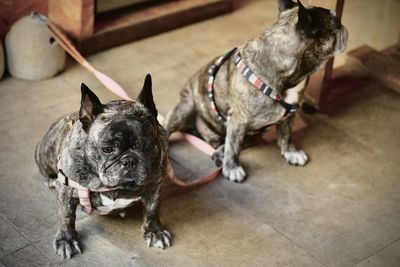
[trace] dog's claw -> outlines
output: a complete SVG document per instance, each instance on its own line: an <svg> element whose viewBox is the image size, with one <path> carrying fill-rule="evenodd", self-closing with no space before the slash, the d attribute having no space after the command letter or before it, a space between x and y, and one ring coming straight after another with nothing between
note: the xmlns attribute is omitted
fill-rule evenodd
<svg viewBox="0 0 400 267"><path fill-rule="evenodd" d="M60 234L56 237L54 244L56 254L62 257L62 259L70 259L73 255L77 253L81 254L81 250L79 244L77 240L71 237L67 238L68 235L64 235Z"/></svg>
<svg viewBox="0 0 400 267"><path fill-rule="evenodd" d="M153 235L151 234L147 235L149 236L145 236L146 244L147 242L147 247L150 247L152 245Z"/></svg>
<svg viewBox="0 0 400 267"><path fill-rule="evenodd" d="M168 232L164 230L165 231L163 231L165 235L163 237L163 242L167 245L165 246L170 247L171 245L171 241L170 243L171 237L172 236L168 233L170 232Z"/></svg>
<svg viewBox="0 0 400 267"><path fill-rule="evenodd" d="M171 234L167 231L165 230L163 230L163 233L168 237L169 241L172 240Z"/></svg>
<svg viewBox="0 0 400 267"><path fill-rule="evenodd" d="M149 231L145 232L144 234L144 238L146 241L148 247L156 247L164 249L170 247L171 245L171 241L172 239L170 234L168 231L159 229L161 230Z"/></svg>
<svg viewBox="0 0 400 267"><path fill-rule="evenodd" d="M229 180L233 182L240 183L244 180L246 176L246 172L244 170L241 166L238 166L231 169L228 169L224 168L223 171L223 175Z"/></svg>
<svg viewBox="0 0 400 267"><path fill-rule="evenodd" d="M308 159L308 157L304 151L302 150L298 150L300 151L291 151L283 152L283 156L287 161L288 163L292 165L303 166L307 163Z"/></svg>

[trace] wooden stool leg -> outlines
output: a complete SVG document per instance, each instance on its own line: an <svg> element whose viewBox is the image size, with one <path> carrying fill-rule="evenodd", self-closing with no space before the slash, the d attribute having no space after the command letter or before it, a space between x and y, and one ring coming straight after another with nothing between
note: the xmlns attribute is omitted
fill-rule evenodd
<svg viewBox="0 0 400 267"><path fill-rule="evenodd" d="M317 109L326 104L328 99L329 93L329 87L328 85L331 79L334 59L331 59L326 63L324 68L319 69L315 72L309 77L304 95L304 99L307 104ZM343 10L345 0L308 0L307 2L309 5L322 7L336 11L338 17L341 18Z"/></svg>

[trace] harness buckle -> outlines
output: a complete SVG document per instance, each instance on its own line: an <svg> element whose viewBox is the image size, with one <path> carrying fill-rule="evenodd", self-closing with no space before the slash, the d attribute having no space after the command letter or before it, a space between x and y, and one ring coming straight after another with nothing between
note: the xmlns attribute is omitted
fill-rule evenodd
<svg viewBox="0 0 400 267"><path fill-rule="evenodd" d="M290 104L286 102L285 102L282 98L279 102L284 109L285 109L285 113L284 117L285 117L291 113L292 113L296 112L299 107L299 105L297 104Z"/></svg>
<svg viewBox="0 0 400 267"><path fill-rule="evenodd" d="M66 186L68 186L68 179L62 171L62 170L59 169L57 175L57 179L55 180L62 184Z"/></svg>

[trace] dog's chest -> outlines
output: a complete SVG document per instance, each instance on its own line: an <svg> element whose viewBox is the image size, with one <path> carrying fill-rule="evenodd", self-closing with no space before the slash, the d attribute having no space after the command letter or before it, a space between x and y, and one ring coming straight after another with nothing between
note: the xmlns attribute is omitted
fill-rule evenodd
<svg viewBox="0 0 400 267"><path fill-rule="evenodd" d="M286 90L284 97L284 101L287 103L292 104L298 104L299 101L306 83L306 79L303 79L302 81L295 86Z"/></svg>
<svg viewBox="0 0 400 267"><path fill-rule="evenodd" d="M263 101L253 100L251 105L247 105L250 107L251 106L252 109L248 111L252 118L249 126L251 130L256 130L264 127L270 125L277 123L285 117L286 111L284 107L278 102L270 103L266 104ZM305 79L299 83L295 86L286 90L283 96L283 98L286 103L294 105L299 103L306 81Z"/></svg>
<svg viewBox="0 0 400 267"><path fill-rule="evenodd" d="M99 211L106 212L110 212L114 210L117 210L126 208L130 206L135 202L140 200L141 198L140 197L128 198L119 198L113 199L108 197L103 194L100 194L101 203L102 204L96 207Z"/></svg>

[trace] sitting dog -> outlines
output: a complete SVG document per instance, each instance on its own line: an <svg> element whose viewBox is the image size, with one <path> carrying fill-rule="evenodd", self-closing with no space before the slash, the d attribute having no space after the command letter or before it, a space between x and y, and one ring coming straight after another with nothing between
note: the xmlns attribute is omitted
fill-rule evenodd
<svg viewBox="0 0 400 267"><path fill-rule="evenodd" d="M102 104L95 94L82 83L81 89L82 95L79 114L75 113L60 119L54 123L36 147L35 159L41 173L46 177L48 186L57 188L59 226L54 245L57 254L64 258L70 258L73 254L81 252L78 242L75 226L77 204L81 204L88 213L106 214L112 212L119 212L138 201L144 202L144 222L142 228L147 245L163 248L169 247L171 243L171 236L168 231L164 230L159 221L159 209L160 183L167 174L167 139L165 131L157 120L157 113L152 94L151 76L148 75L136 102L122 100L112 101L106 104Z"/></svg>
<svg viewBox="0 0 400 267"><path fill-rule="evenodd" d="M291 140L291 131L293 119L293 114L296 110L305 84L306 77L327 60L345 49L348 35L346 28L342 26L334 11L318 7L305 8L300 1L296 3L289 0L279 0L279 17L277 22L258 37L214 60L202 68L190 78L181 93L180 99L175 107L168 115L165 122L166 129L169 134L186 126L189 118L195 117L197 130L205 140L216 149L213 158L217 165L223 165L223 175L233 182L242 182L247 175L238 160L242 142L246 134L252 134L263 131L271 125L276 124L277 128L277 142L280 147L282 156L291 164L304 166L308 160L307 155L301 150L297 150Z"/></svg>

